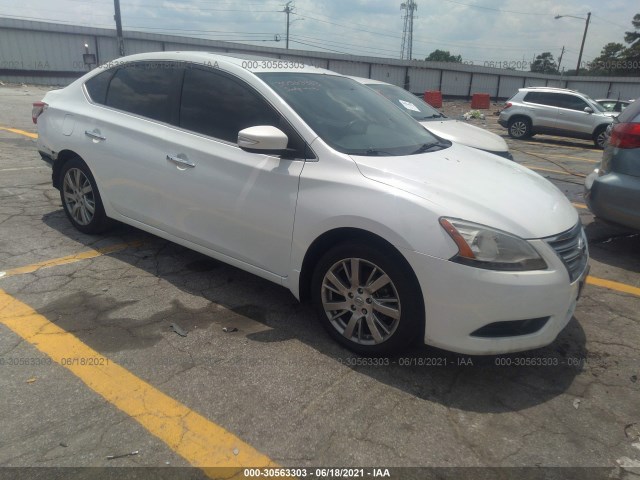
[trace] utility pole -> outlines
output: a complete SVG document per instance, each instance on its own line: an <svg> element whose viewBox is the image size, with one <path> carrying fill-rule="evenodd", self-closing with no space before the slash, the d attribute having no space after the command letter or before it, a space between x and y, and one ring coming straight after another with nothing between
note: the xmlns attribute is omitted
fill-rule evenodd
<svg viewBox="0 0 640 480"><path fill-rule="evenodd" d="M404 22L403 35L401 47L401 59L405 59L405 52L406 54L406 59L411 60L412 58L413 30L414 11L417 10L417 3L413 0L409 0L402 3L400 7L401 10L406 10L403 16Z"/></svg>
<svg viewBox="0 0 640 480"><path fill-rule="evenodd" d="M289 49L289 39L290 19L290 15L293 11L294 7L290 6L293 0L291 0L286 3L284 10L282 11L287 14L286 15L286 49Z"/></svg>
<svg viewBox="0 0 640 480"><path fill-rule="evenodd" d="M562 49L560 56L559 57L558 66L557 68L559 72L560 70L560 68L564 52L565 52L565 46L563 46Z"/></svg>
<svg viewBox="0 0 640 480"><path fill-rule="evenodd" d="M119 0L114 0L114 4L115 12L114 18L116 23L116 28L118 49L120 56L125 56L124 42L123 37L121 17L120 4Z"/></svg>
<svg viewBox="0 0 640 480"><path fill-rule="evenodd" d="M576 70L576 75L579 75L580 68L583 51L587 33L588 27L590 22L591 12L588 12L586 20L584 33L583 36L579 54Z"/></svg>

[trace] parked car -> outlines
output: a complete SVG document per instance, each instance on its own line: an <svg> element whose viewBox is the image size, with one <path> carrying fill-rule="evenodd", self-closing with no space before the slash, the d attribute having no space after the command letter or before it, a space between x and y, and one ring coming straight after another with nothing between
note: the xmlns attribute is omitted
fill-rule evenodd
<svg viewBox="0 0 640 480"><path fill-rule="evenodd" d="M349 77L376 91L391 101L400 109L418 121L430 131L440 137L468 146L489 152L509 159L513 158L504 139L499 136L484 129L456 120L449 118L415 95L400 87L380 81L358 77Z"/></svg>
<svg viewBox="0 0 640 480"><path fill-rule="evenodd" d="M574 90L546 87L527 87L521 89L507 101L499 116L499 124L507 129L510 136L518 139L527 138L537 134L545 134L584 139L591 139L597 148L603 148L606 140L606 130L616 113L606 112L603 107L586 95Z"/></svg>
<svg viewBox="0 0 640 480"><path fill-rule="evenodd" d="M620 113L632 102L623 100L615 99L597 99L596 102L602 106L607 112L615 112Z"/></svg>
<svg viewBox="0 0 640 480"><path fill-rule="evenodd" d="M32 111L39 131L38 150L52 166L52 178L69 221L81 232L95 234L106 229L113 218L285 286L300 300L312 300L326 329L338 341L360 354L378 354L404 348L414 340L463 353L487 354L525 350L551 343L572 317L587 270L588 254L584 232L575 210L560 190L536 173L503 158L437 138L374 91L339 74L285 60L240 58L203 52L159 52L124 57L113 67L95 69L62 90L48 92Z"/></svg>
<svg viewBox="0 0 640 480"><path fill-rule="evenodd" d="M630 104L613 122L608 140L600 165L585 180L585 197L587 205L593 214L599 218L635 229L640 230L640 102L636 101Z"/></svg>

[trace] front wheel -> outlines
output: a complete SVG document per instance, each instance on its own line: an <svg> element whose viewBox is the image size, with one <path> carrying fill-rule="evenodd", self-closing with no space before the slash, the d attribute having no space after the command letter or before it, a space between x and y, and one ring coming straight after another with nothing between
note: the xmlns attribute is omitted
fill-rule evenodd
<svg viewBox="0 0 640 480"><path fill-rule="evenodd" d="M605 128L601 128L596 131L593 136L593 141L595 146L600 149L604 149L606 145L607 139L606 130L606 126Z"/></svg>
<svg viewBox="0 0 640 480"><path fill-rule="evenodd" d="M336 246L325 254L317 264L312 281L313 298L320 320L333 338L351 350L364 355L381 355L404 348L421 338L424 324L424 311L421 291L413 274L406 262L398 253L359 244L350 243Z"/></svg>

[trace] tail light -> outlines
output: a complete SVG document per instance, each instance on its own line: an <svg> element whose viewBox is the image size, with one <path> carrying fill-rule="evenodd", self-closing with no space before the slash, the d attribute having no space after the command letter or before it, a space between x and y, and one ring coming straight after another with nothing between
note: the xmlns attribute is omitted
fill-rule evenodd
<svg viewBox="0 0 640 480"><path fill-rule="evenodd" d="M47 106L47 104L43 102L35 102L33 103L32 112L32 120L34 124L37 124L37 120L39 116L43 113Z"/></svg>
<svg viewBox="0 0 640 480"><path fill-rule="evenodd" d="M612 128L609 140L609 144L617 148L622 148L626 149L631 148L640 148L640 123L618 123Z"/></svg>
<svg viewBox="0 0 640 480"><path fill-rule="evenodd" d="M513 106L514 105L510 102L507 102L503 108L502 110L504 111L505 110Z"/></svg>

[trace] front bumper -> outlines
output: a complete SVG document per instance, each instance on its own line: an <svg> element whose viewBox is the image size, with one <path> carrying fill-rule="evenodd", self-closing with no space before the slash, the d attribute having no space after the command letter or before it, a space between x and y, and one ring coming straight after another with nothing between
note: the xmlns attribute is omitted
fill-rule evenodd
<svg viewBox="0 0 640 480"><path fill-rule="evenodd" d="M534 349L551 344L572 318L580 291L588 272L588 266L574 282L570 282L568 271L554 250L543 240L530 241L543 257L549 267L545 270L522 272L504 272L479 269L432 257L416 252L404 252L417 275L423 293L425 306L425 333L424 342L429 345L460 353L481 355L500 354ZM532 333L518 334L514 336L478 336L476 332L497 322L509 322L527 320L536 321L547 318L542 327Z"/></svg>

